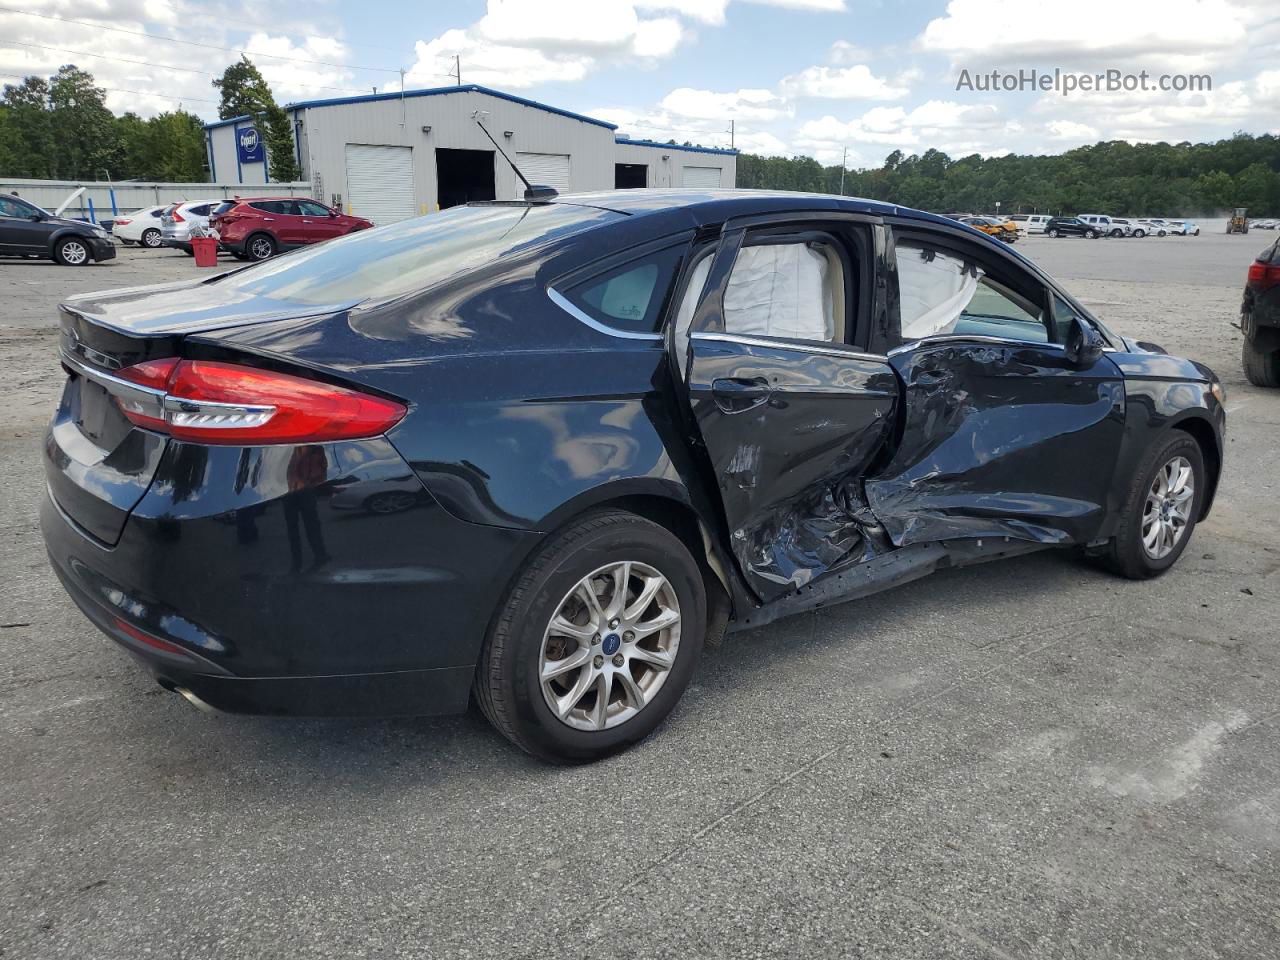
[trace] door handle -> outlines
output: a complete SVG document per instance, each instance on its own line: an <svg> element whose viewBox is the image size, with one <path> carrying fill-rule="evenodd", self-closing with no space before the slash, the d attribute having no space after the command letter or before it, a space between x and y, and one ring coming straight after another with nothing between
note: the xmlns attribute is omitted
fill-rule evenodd
<svg viewBox="0 0 1280 960"><path fill-rule="evenodd" d="M264 222L274 222L274 218L269 217L266 217L262 218Z"/></svg>
<svg viewBox="0 0 1280 960"><path fill-rule="evenodd" d="M768 380L762 377L753 378L718 378L713 381L711 391L717 405L723 412L730 413L744 412L768 401L773 392Z"/></svg>

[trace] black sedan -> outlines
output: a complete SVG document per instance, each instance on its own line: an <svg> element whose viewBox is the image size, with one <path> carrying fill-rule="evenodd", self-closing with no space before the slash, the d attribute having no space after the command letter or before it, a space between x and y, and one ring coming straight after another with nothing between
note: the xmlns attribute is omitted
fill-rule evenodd
<svg viewBox="0 0 1280 960"><path fill-rule="evenodd" d="M92 261L103 261L116 257L115 246L106 230L94 224L57 217L17 196L0 194L0 255L46 257L61 265L82 266Z"/></svg>
<svg viewBox="0 0 1280 960"><path fill-rule="evenodd" d="M1055 218L1050 219L1045 225L1044 232L1048 237L1077 236L1095 238L1101 236L1099 229L1093 225L1077 218L1071 217Z"/></svg>
<svg viewBox="0 0 1280 960"><path fill-rule="evenodd" d="M88 618L140 660L165 687L218 710L296 714L430 714L464 710L472 695L500 731L537 756L569 762L600 758L648 735L680 699L708 637L870 594L941 569L1049 548L1075 547L1130 579L1157 576L1175 563L1212 502L1222 462L1223 410L1219 381L1208 368L1112 333L1058 284L1006 245L938 216L869 201L782 193L624 190L544 202L475 204L351 236L200 282L76 297L61 308L66 387L43 446L48 489L40 520L56 574Z"/></svg>

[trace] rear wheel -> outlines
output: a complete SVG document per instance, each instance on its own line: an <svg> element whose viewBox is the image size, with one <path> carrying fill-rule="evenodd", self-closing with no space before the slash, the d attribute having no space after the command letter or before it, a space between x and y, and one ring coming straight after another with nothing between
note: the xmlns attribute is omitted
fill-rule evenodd
<svg viewBox="0 0 1280 960"><path fill-rule="evenodd" d="M1190 539L1207 489L1202 453L1196 440L1181 431L1176 431L1154 445L1130 485L1119 527L1103 559L1114 572L1131 579L1148 579L1162 574L1177 561Z"/></svg>
<svg viewBox="0 0 1280 960"><path fill-rule="evenodd" d="M1092 239L1098 237L1099 235L1097 231L1092 229L1086 230L1085 236Z"/></svg>
<svg viewBox="0 0 1280 960"><path fill-rule="evenodd" d="M270 235L263 233L253 235L247 242L245 248L250 259L257 261L268 259L276 254L276 243Z"/></svg>
<svg viewBox="0 0 1280 960"><path fill-rule="evenodd" d="M57 245L54 252L54 260L61 265L78 266L87 264L90 259L88 245L81 239L74 237L69 237L60 241Z"/></svg>
<svg viewBox="0 0 1280 960"><path fill-rule="evenodd" d="M593 512L551 539L521 572L486 640L477 669L474 690L479 705L496 728L521 748L548 761L579 764L608 756L644 738L669 714L687 685L701 653L705 633L706 603L700 569L682 542L663 527L624 511Z"/></svg>
<svg viewBox="0 0 1280 960"><path fill-rule="evenodd" d="M1059 231L1055 228L1047 231L1048 236L1052 238L1057 238L1061 235Z"/></svg>
<svg viewBox="0 0 1280 960"><path fill-rule="evenodd" d="M1271 388L1280 387L1280 350L1261 351L1247 336L1242 345L1242 365L1247 379L1255 386Z"/></svg>
<svg viewBox="0 0 1280 960"><path fill-rule="evenodd" d="M154 249L161 247L161 233L159 229L152 228L144 231L141 237L141 242L143 246Z"/></svg>

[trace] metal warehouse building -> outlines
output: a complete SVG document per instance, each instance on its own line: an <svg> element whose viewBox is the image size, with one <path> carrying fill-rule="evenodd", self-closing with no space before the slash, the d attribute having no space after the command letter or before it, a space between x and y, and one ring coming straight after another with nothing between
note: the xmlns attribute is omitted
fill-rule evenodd
<svg viewBox="0 0 1280 960"><path fill-rule="evenodd" d="M459 86L296 103L285 107L293 122L298 163L315 197L382 225L473 200L521 198L523 187L476 123L475 114L532 183L550 185L563 194L620 187L734 187L737 151L673 145L616 136L616 125L478 85ZM251 117L240 117L205 126L212 179L258 185L267 181L267 149Z"/></svg>

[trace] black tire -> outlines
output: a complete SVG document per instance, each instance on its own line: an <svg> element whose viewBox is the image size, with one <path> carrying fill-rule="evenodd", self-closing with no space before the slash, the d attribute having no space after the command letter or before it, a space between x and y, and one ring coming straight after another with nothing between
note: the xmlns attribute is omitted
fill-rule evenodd
<svg viewBox="0 0 1280 960"><path fill-rule="evenodd" d="M1085 232L1085 237L1092 239L1098 238L1099 235L1097 231L1092 229L1090 229Z"/></svg>
<svg viewBox="0 0 1280 960"><path fill-rule="evenodd" d="M1110 232L1109 236L1113 238L1118 238L1123 236L1123 231L1119 229L1114 229Z"/></svg>
<svg viewBox="0 0 1280 960"><path fill-rule="evenodd" d="M1182 431L1174 430L1152 445L1130 483L1118 530L1100 559L1113 572L1124 577L1137 580L1153 578L1162 574L1176 562L1192 538L1207 489L1207 478L1201 450L1196 440ZM1148 492L1158 472L1176 457L1184 457L1190 464L1193 472L1194 492L1188 520L1170 554L1158 559L1148 553L1142 544L1142 528Z"/></svg>
<svg viewBox="0 0 1280 960"><path fill-rule="evenodd" d="M142 233L140 242L142 246L152 249L158 249L161 245L162 239L160 230L153 228L149 228Z"/></svg>
<svg viewBox="0 0 1280 960"><path fill-rule="evenodd" d="M1242 365L1247 379L1255 386L1270 388L1280 387L1280 350L1265 351L1258 349L1247 336L1242 344Z"/></svg>
<svg viewBox="0 0 1280 960"><path fill-rule="evenodd" d="M81 237L72 236L61 239L55 247L53 257L56 263L66 266L85 266L92 260L89 244Z"/></svg>
<svg viewBox="0 0 1280 960"><path fill-rule="evenodd" d="M275 239L267 233L257 233L250 236L245 243L245 251L250 260L259 261L266 260L276 255L278 249Z"/></svg>
<svg viewBox="0 0 1280 960"><path fill-rule="evenodd" d="M705 635L706 601L700 569L683 543L665 528L628 512L610 510L590 513L548 539L521 571L492 625L481 652L473 687L476 701L490 722L517 746L546 761L569 764L591 762L615 753L643 739L666 718L684 691L700 657ZM649 701L629 719L600 731L573 728L553 714L543 695L540 674L544 634L559 606L578 582L600 568L624 560L647 564L667 579L680 606L680 640L668 676Z"/></svg>
<svg viewBox="0 0 1280 960"><path fill-rule="evenodd" d="M251 261L252 257L245 253L233 251L231 251L233 257L240 261Z"/></svg>
<svg viewBox="0 0 1280 960"><path fill-rule="evenodd" d="M1060 232L1055 228L1047 231L1048 236L1052 238L1057 238L1061 236Z"/></svg>

